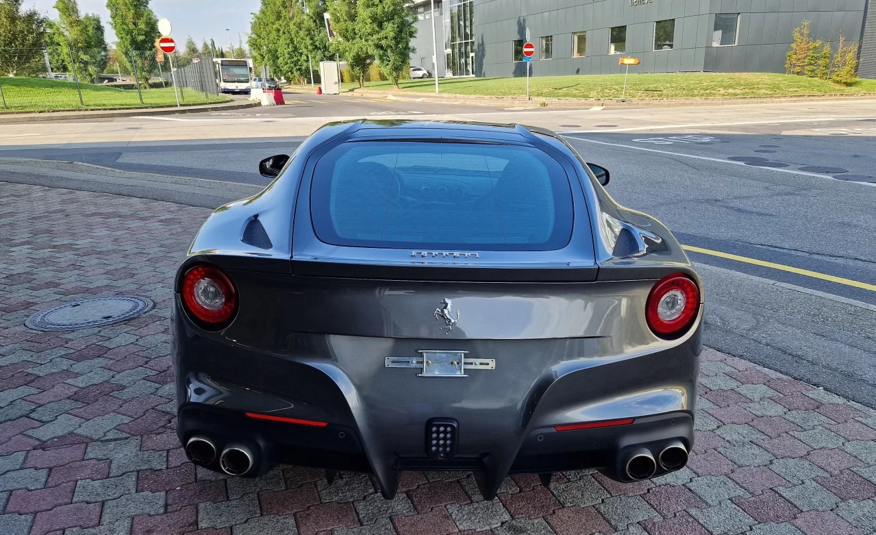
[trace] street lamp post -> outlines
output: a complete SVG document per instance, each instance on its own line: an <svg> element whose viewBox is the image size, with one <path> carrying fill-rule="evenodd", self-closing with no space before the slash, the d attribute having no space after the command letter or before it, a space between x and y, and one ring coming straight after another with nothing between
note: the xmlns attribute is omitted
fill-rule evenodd
<svg viewBox="0 0 876 535"><path fill-rule="evenodd" d="M230 51L232 59L235 59L233 43L233 36L229 29L226 29L227 32L229 32Z"/></svg>
<svg viewBox="0 0 876 535"><path fill-rule="evenodd" d="M433 46L433 74L435 81L435 92L439 94L438 66L437 59L437 44L435 30L435 13L434 0L431 0L431 23Z"/></svg>

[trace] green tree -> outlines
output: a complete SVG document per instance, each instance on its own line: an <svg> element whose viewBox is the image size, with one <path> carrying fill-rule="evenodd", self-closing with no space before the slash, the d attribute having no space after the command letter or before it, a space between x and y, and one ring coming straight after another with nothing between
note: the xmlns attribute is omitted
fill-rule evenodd
<svg viewBox="0 0 876 535"><path fill-rule="evenodd" d="M280 53L285 41L287 40L289 24L292 12L292 2L288 0L262 0L259 10L254 16L251 25L250 34L248 41L253 59L256 65L267 65L271 71L281 75L285 75L280 66Z"/></svg>
<svg viewBox="0 0 876 535"><path fill-rule="evenodd" d="M132 72L125 60L117 48L111 48L108 52L108 63L104 72L108 74L125 75L130 75Z"/></svg>
<svg viewBox="0 0 876 535"><path fill-rule="evenodd" d="M818 78L825 80L829 79L830 75L830 70L832 58L832 52L830 43L825 43L823 46L819 55L818 66L816 74Z"/></svg>
<svg viewBox="0 0 876 535"><path fill-rule="evenodd" d="M806 66L807 58L810 54L812 41L810 35L810 21L803 21L800 27L796 28L793 33L793 41L787 54L786 67L786 73L791 74L800 75Z"/></svg>
<svg viewBox="0 0 876 535"><path fill-rule="evenodd" d="M212 56L213 52L211 47L209 43L205 40L203 40L202 43L200 50L200 54L203 56Z"/></svg>
<svg viewBox="0 0 876 535"><path fill-rule="evenodd" d="M324 19L327 8L323 0L298 0L292 13L289 38L295 45L294 52L286 56L285 63L291 72L292 76L298 78L310 78L310 64L318 66L319 62L329 58L331 54Z"/></svg>
<svg viewBox="0 0 876 535"><path fill-rule="evenodd" d="M34 9L22 10L22 0L0 0L0 73L12 76L19 74L34 74L44 69L43 62L43 48L45 43L46 25L47 21Z"/></svg>
<svg viewBox="0 0 876 535"><path fill-rule="evenodd" d="M831 80L837 83L845 85L850 85L857 80L858 56L858 43L846 44L845 36L840 36L838 48L834 58Z"/></svg>
<svg viewBox="0 0 876 535"><path fill-rule="evenodd" d="M254 16L248 41L251 56L257 66L267 65L274 76L301 79L310 76L309 64L311 60L316 64L330 55L327 36L324 27L323 18L326 8L324 0L262 0L259 12Z"/></svg>
<svg viewBox="0 0 876 535"><path fill-rule="evenodd" d="M188 36L182 49L177 52L175 56L175 66L183 67L192 64L192 59L200 54L197 45L191 36Z"/></svg>
<svg viewBox="0 0 876 535"><path fill-rule="evenodd" d="M823 47L823 42L821 40L810 43L809 51L806 57L806 62L804 71L809 78L816 77L820 58L820 54L819 49Z"/></svg>
<svg viewBox="0 0 876 535"><path fill-rule="evenodd" d="M352 75L359 83L359 88L364 87L365 75L374 60L369 35L360 21L360 14L362 10L362 3L357 0L330 0L328 7L333 31L337 38L331 44L331 50L342 57L346 62Z"/></svg>
<svg viewBox="0 0 876 535"><path fill-rule="evenodd" d="M59 12L59 22L54 25L52 33L54 41L59 45L63 56L68 64L68 70L72 70L69 61L72 55L75 66L75 70L79 78L91 82L95 81L98 74L103 72L107 64L107 46L104 34L104 29L98 15L90 14L81 17L77 0L57 0L54 7Z"/></svg>
<svg viewBox="0 0 876 535"><path fill-rule="evenodd" d="M64 42L66 38L57 21L46 20L46 50L48 54L51 67L53 72L59 73L70 72L69 63L69 57L65 56Z"/></svg>
<svg viewBox="0 0 876 535"><path fill-rule="evenodd" d="M133 59L137 64L137 82L144 78L148 81L149 74L155 69L154 41L159 37L156 18L149 6L149 0L107 0L107 8L110 12L111 24L118 38L117 47L127 63L131 65Z"/></svg>
<svg viewBox="0 0 876 535"><path fill-rule="evenodd" d="M417 32L416 23L416 14L407 4L406 0L359 0L360 26L369 39L372 51L381 71L393 84L395 88L399 87L398 82L404 72L408 71L410 63L410 56L415 50L410 44Z"/></svg>

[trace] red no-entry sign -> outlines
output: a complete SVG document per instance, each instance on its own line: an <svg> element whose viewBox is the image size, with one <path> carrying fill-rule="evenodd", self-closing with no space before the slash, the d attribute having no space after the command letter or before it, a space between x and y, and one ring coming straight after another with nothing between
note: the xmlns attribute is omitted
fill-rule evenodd
<svg viewBox="0 0 876 535"><path fill-rule="evenodd" d="M535 49L534 44L530 42L528 42L524 44L523 49L523 55L527 57L531 57L534 55Z"/></svg>
<svg viewBox="0 0 876 535"><path fill-rule="evenodd" d="M168 53L173 53L176 48L175 41L170 37L162 37L159 41L159 47L163 52Z"/></svg>

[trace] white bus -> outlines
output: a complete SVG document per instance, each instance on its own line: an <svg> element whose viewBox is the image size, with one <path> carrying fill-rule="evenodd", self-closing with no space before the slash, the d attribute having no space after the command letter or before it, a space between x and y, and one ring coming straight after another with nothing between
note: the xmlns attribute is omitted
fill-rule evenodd
<svg viewBox="0 0 876 535"><path fill-rule="evenodd" d="M252 68L252 59L240 59L214 58L214 65L220 94L221 93L250 93L251 88Z"/></svg>

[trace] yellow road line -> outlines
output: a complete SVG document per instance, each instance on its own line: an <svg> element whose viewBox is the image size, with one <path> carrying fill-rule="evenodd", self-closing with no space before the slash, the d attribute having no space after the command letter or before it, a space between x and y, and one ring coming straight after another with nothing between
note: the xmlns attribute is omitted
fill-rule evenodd
<svg viewBox="0 0 876 535"><path fill-rule="evenodd" d="M708 255L778 270L845 285L857 288L876 292L876 285L866 283L813 271L771 262L746 257L728 253L692 246L684 245L683 248L687 251Z"/></svg>

